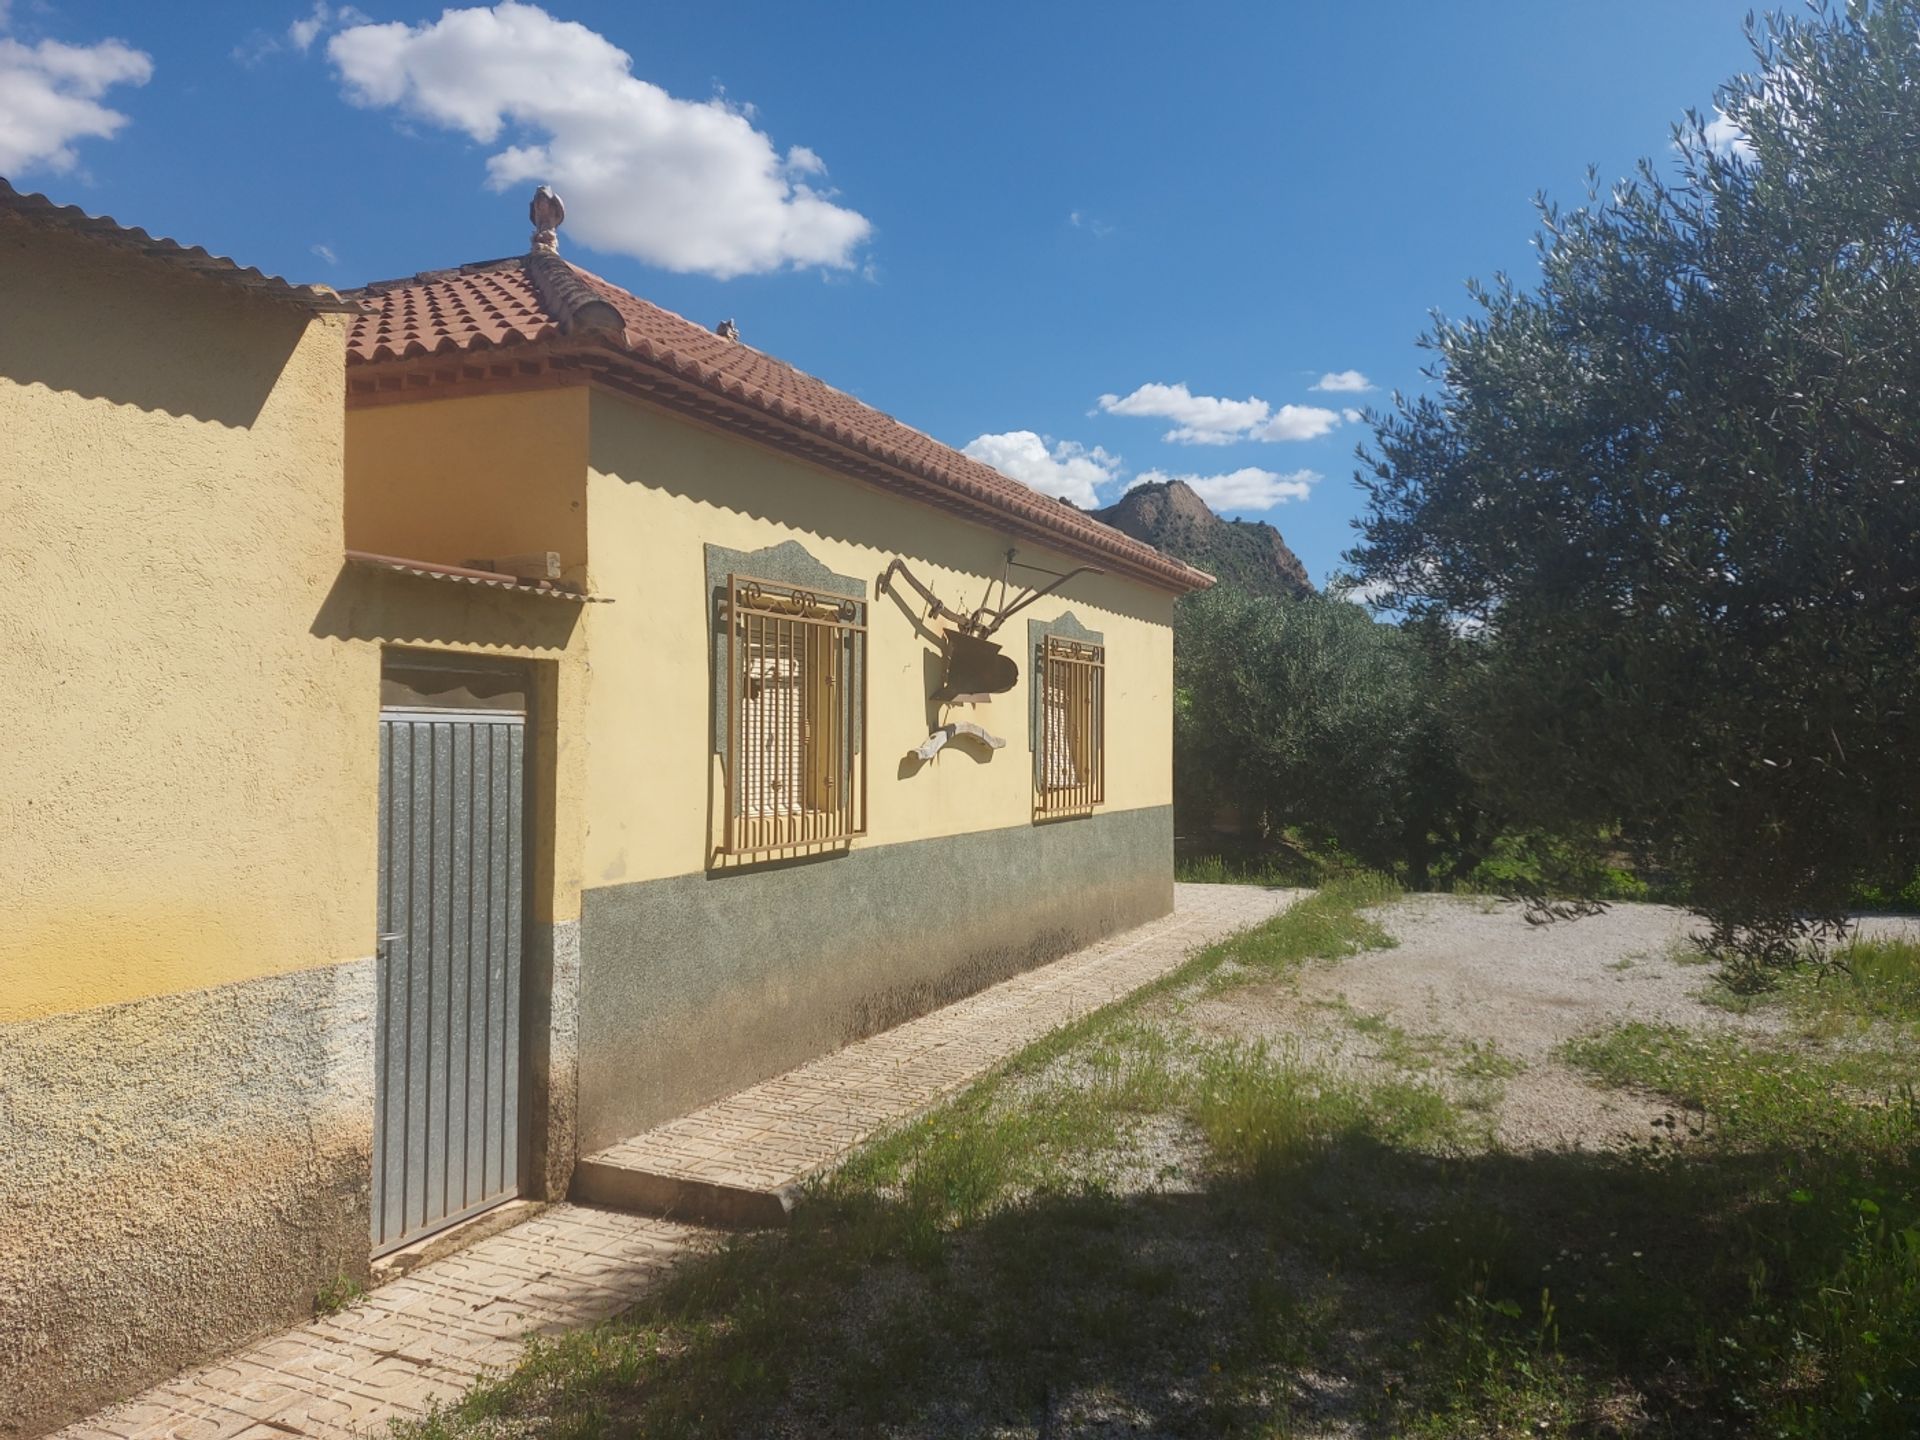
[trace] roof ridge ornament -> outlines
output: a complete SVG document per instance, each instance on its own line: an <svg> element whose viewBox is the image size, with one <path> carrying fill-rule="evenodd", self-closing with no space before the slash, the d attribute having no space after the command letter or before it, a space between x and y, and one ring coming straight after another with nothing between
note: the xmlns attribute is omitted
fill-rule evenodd
<svg viewBox="0 0 1920 1440"><path fill-rule="evenodd" d="M529 217L535 227L532 236L533 253L558 254L557 228L564 222L566 212L563 202L550 186L542 184L535 192L529 206Z"/></svg>

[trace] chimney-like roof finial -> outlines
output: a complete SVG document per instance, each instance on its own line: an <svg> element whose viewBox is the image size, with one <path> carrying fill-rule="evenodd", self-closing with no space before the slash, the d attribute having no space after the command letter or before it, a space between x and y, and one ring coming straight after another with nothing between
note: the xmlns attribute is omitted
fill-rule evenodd
<svg viewBox="0 0 1920 1440"><path fill-rule="evenodd" d="M547 185L541 185L535 192L529 207L529 216L535 228L532 237L532 248L537 253L558 254L557 230L565 218L565 207L559 196Z"/></svg>

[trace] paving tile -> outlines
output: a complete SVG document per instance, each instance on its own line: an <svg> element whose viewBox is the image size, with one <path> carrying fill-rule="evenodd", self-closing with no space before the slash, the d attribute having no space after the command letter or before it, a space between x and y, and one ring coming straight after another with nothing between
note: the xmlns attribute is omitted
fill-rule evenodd
<svg viewBox="0 0 1920 1440"><path fill-rule="evenodd" d="M289 1390L273 1402L255 1402L247 1411L250 1420L297 1434L327 1436L343 1433L384 1434L391 1420L417 1414L423 1407L397 1408L386 1401L343 1389L324 1394Z"/></svg>
<svg viewBox="0 0 1920 1440"><path fill-rule="evenodd" d="M196 1400L189 1396L162 1393L157 1390L108 1408L68 1431L61 1432L62 1440L77 1440L81 1432L104 1433L122 1440L162 1440L177 1429L184 1434L204 1420L210 1410L217 1409L209 1399Z"/></svg>

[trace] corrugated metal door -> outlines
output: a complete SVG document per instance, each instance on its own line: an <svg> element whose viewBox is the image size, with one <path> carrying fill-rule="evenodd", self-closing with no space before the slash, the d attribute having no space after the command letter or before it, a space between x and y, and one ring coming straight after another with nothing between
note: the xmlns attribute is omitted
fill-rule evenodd
<svg viewBox="0 0 1920 1440"><path fill-rule="evenodd" d="M374 1254L384 1253L520 1193L520 1131L525 715L504 710L381 709L381 754L379 915L381 942L377 1030L372 1232Z"/></svg>

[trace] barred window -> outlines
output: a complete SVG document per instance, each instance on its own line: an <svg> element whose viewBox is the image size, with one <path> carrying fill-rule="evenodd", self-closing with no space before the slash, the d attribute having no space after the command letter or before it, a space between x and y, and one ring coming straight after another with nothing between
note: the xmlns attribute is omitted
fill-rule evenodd
<svg viewBox="0 0 1920 1440"><path fill-rule="evenodd" d="M864 696L865 602L730 574L724 602L727 678L726 824L722 850L734 856L759 855L841 841L865 833Z"/></svg>
<svg viewBox="0 0 1920 1440"><path fill-rule="evenodd" d="M1043 638L1036 660L1036 683L1041 686L1037 812L1044 816L1086 813L1104 801L1104 647L1049 634Z"/></svg>

